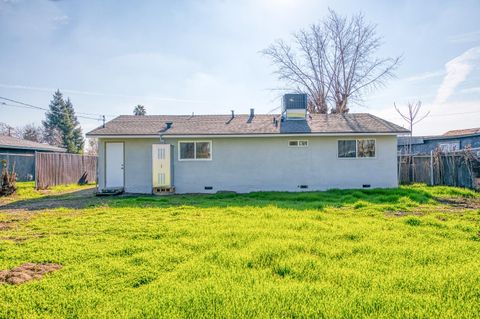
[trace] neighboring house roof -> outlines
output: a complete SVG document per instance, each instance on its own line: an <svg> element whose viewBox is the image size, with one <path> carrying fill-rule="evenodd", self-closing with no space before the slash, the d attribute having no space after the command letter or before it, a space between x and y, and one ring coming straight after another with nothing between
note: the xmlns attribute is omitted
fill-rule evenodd
<svg viewBox="0 0 480 319"><path fill-rule="evenodd" d="M38 151L62 152L66 151L65 149L45 144L35 142L27 140L4 135L0 135L0 148L18 149L22 149Z"/></svg>
<svg viewBox="0 0 480 319"><path fill-rule="evenodd" d="M309 114L307 120L290 120L280 121L280 115L257 114L253 116L241 114L236 116L226 115L153 115L144 116L122 115L106 123L105 127L101 126L88 133L87 136L148 136L161 134L165 136L186 135L232 135L273 134L288 134L371 133L403 134L409 131L397 125L367 113L350 113L346 114ZM171 122L171 127L167 127L167 122Z"/></svg>
<svg viewBox="0 0 480 319"><path fill-rule="evenodd" d="M410 140L412 145L420 144L424 144L425 140L426 139L430 138L426 136L415 136L411 137L407 136L399 136L397 142L398 146L402 146L409 145L410 143L409 144Z"/></svg>
<svg viewBox="0 0 480 319"><path fill-rule="evenodd" d="M480 134L480 128L471 128L469 129L465 129L453 130L447 131L447 132L442 135L444 136L456 136L473 135Z"/></svg>
<svg viewBox="0 0 480 319"><path fill-rule="evenodd" d="M454 130L446 132L442 135L424 136L415 136L411 137L411 145L423 144L427 141L431 141L435 140L442 141L456 141L461 138L476 137L478 136L480 139L480 128L472 129ZM400 136L398 139L398 146L404 146L409 144L409 136Z"/></svg>

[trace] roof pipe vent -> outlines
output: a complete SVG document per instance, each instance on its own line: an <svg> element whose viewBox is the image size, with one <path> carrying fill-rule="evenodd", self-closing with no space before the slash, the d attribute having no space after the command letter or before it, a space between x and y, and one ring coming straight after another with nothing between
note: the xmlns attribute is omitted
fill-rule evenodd
<svg viewBox="0 0 480 319"><path fill-rule="evenodd" d="M250 114L248 120L247 118L247 123L252 123L253 120L255 115L254 114L254 108L251 108L250 110Z"/></svg>
<svg viewBox="0 0 480 319"><path fill-rule="evenodd" d="M165 121L166 129L166 130L170 129L172 127L173 123L174 122L168 121L166 123Z"/></svg>
<svg viewBox="0 0 480 319"><path fill-rule="evenodd" d="M224 124L230 124L230 123L234 118L235 117L234 110L231 110L231 118Z"/></svg>

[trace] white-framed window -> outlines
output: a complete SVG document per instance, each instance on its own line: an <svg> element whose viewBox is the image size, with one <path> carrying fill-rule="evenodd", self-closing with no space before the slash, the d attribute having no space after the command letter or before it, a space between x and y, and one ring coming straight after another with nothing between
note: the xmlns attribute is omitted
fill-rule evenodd
<svg viewBox="0 0 480 319"><path fill-rule="evenodd" d="M288 142L288 146L291 147L308 147L308 140L289 140Z"/></svg>
<svg viewBox="0 0 480 319"><path fill-rule="evenodd" d="M178 157L180 161L185 160L212 160L212 141L178 141Z"/></svg>
<svg viewBox="0 0 480 319"><path fill-rule="evenodd" d="M447 143L440 143L439 146L440 150L445 153L446 152L452 152L456 151L460 149L460 142L451 142Z"/></svg>
<svg viewBox="0 0 480 319"><path fill-rule="evenodd" d="M376 139L347 139L345 140L338 140L338 158L376 158Z"/></svg>

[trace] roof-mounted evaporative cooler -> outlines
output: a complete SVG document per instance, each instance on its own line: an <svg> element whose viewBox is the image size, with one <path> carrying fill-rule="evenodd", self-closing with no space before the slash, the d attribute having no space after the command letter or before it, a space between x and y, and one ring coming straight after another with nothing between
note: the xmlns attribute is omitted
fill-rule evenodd
<svg viewBox="0 0 480 319"><path fill-rule="evenodd" d="M305 120L307 115L307 105L308 101L307 94L302 93L298 94L284 94L282 101L282 116L287 120Z"/></svg>
<svg viewBox="0 0 480 319"><path fill-rule="evenodd" d="M165 194L174 193L175 190L173 182L173 145L167 144L152 144L152 184L153 188L152 193L160 195Z"/></svg>

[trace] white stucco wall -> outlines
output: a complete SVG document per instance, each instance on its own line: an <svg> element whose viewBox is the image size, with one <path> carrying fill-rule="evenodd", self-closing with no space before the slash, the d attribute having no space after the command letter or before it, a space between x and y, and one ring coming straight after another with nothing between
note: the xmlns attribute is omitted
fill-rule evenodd
<svg viewBox="0 0 480 319"><path fill-rule="evenodd" d="M267 190L280 191L301 191L324 190L334 188L362 188L362 184L369 184L373 187L397 187L397 136L366 136L324 137L303 137L299 138L285 137L216 138L212 138L212 161L178 161L178 141L184 139L165 139L168 143L174 145L174 182L177 193L192 193L226 191L246 192ZM135 193L151 193L151 144L158 143L159 139L122 139L125 143L125 191ZM337 140L348 138L376 138L376 158L346 159L337 158ZM104 177L103 164L105 139L100 139L99 158L99 187L104 188ZM308 140L309 144L306 148L288 147L288 141L294 139ZM308 185L308 189L300 189L298 185ZM212 186L213 190L205 190L205 186ZM210 140L203 138L199 140Z"/></svg>
<svg viewBox="0 0 480 319"><path fill-rule="evenodd" d="M105 144L108 142L118 142L120 141L124 143L124 184L125 192L132 193L152 193L152 156L151 152L153 143L159 143L160 139L147 139L132 138L128 139L99 139L99 143L98 180L99 189L105 189Z"/></svg>

